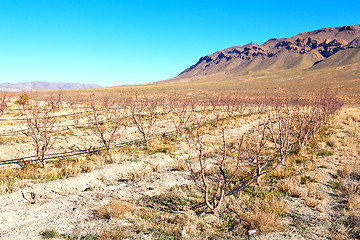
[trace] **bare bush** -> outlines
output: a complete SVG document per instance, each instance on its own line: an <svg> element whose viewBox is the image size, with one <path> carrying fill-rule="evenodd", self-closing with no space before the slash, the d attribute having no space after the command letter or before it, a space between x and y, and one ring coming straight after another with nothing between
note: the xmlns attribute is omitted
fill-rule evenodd
<svg viewBox="0 0 360 240"><path fill-rule="evenodd" d="M245 157L246 165L255 169L255 173L257 183L261 186L261 177L263 174L263 168L267 167L271 160L273 159L270 153L266 150L265 146L268 141L268 121L265 121L257 127L257 131L258 135L256 136L252 136L247 143L247 147L244 153Z"/></svg>
<svg viewBox="0 0 360 240"><path fill-rule="evenodd" d="M169 114L172 122L176 130L177 136L180 134L183 129L188 127L191 121L191 117L193 116L196 107L194 101L190 100L191 99L187 99L182 101L178 101L172 100L171 103L170 108L170 112Z"/></svg>
<svg viewBox="0 0 360 240"><path fill-rule="evenodd" d="M222 130L222 148L220 149L221 155L219 159L215 162L215 167L211 168L211 165L204 155L206 148L202 140L202 138L198 130L194 129L191 134L188 141L189 149L188 168L196 186L199 188L203 195L204 201L206 205L213 213L217 214L218 209L224 198L226 189L235 176L239 173L239 169L242 167L241 163L243 155L243 149L244 135L235 143L228 144L225 138L225 129ZM196 158L197 160L195 164L192 163L193 159L192 150L196 150L197 154Z"/></svg>
<svg viewBox="0 0 360 240"><path fill-rule="evenodd" d="M275 145L275 148L280 156L283 165L285 165L285 158L289 151L291 146L291 136L292 138L291 132L293 128L293 120L290 114L289 109L284 109L278 108L273 115L269 114L269 121L267 126L269 131L270 138Z"/></svg>
<svg viewBox="0 0 360 240"><path fill-rule="evenodd" d="M3 115L5 111L9 106L10 98L7 94L7 93L3 91L1 92L0 93L0 115Z"/></svg>
<svg viewBox="0 0 360 240"><path fill-rule="evenodd" d="M92 128L95 134L100 140L103 145L106 149L108 156L111 157L111 149L114 143L120 138L124 136L127 125L125 119L125 108L118 101L107 98L103 98L98 101L91 103L92 116L93 117L89 119L93 122Z"/></svg>
<svg viewBox="0 0 360 240"><path fill-rule="evenodd" d="M34 147L36 159L40 162L46 167L46 155L52 147L54 143L56 138L56 134L54 132L54 125L56 121L53 115L54 110L50 103L48 102L30 101L26 101L21 110L22 113L25 117L25 124L27 128L23 133L31 138L33 147Z"/></svg>
<svg viewBox="0 0 360 240"><path fill-rule="evenodd" d="M149 142L150 138L154 135L154 128L156 124L158 119L157 118L158 114L156 111L157 105L157 101L151 99L139 100L135 99L137 100L130 102L130 106L131 114L133 122L137 128L137 129L142 135L145 142L146 146L149 146Z"/></svg>
<svg viewBox="0 0 360 240"><path fill-rule="evenodd" d="M215 119L218 123L222 116L221 111L221 100L219 96L214 96L216 97L210 97L209 100L211 108L211 113L215 115Z"/></svg>
<svg viewBox="0 0 360 240"><path fill-rule="evenodd" d="M63 105L62 95L62 91L59 91L59 93L55 95L51 95L47 100L47 104L51 107L53 111L57 111L60 110Z"/></svg>
<svg viewBox="0 0 360 240"><path fill-rule="evenodd" d="M195 127L199 127L204 124L209 114L208 110L207 112L207 107L206 103L201 103L197 104L194 104L195 108L193 109L193 113L191 116L189 127L191 128Z"/></svg>
<svg viewBox="0 0 360 240"><path fill-rule="evenodd" d="M78 111L80 103L79 96L74 97L76 98L72 98L67 101L69 102L67 102L72 112L73 116L74 124L77 125L79 124L80 114Z"/></svg>
<svg viewBox="0 0 360 240"><path fill-rule="evenodd" d="M224 107L225 107L225 111L227 115L228 118L229 116L229 118L233 116L237 110L237 103L236 99L235 99L231 97L225 97L227 98L223 98L222 102Z"/></svg>
<svg viewBox="0 0 360 240"><path fill-rule="evenodd" d="M292 129L292 133L291 133L294 138L296 142L298 147L301 148L306 145L306 144L310 138L314 136L321 127L323 123L324 120L322 112L316 107L312 106L308 106L308 107L301 109L301 111L294 112L293 115L294 121L294 125Z"/></svg>

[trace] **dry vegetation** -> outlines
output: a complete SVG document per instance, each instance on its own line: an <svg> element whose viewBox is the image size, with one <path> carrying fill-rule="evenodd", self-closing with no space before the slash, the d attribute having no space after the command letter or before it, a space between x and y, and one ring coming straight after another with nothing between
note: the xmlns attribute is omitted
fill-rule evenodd
<svg viewBox="0 0 360 240"><path fill-rule="evenodd" d="M37 230L33 237L75 239L239 239L248 237L250 232L261 239L322 238L341 239L358 238L360 230L360 172L359 165L360 113L358 108L341 108L341 102L329 93L315 98L250 98L192 95L182 97L154 96L79 99L68 101L60 96L36 101L23 95L16 102L6 100L1 128L3 132L1 148L10 154L2 154L2 161L13 159L12 164L2 166L0 170L0 193L11 195L20 192L29 205L48 204L60 198L73 208L77 228L71 229L71 224L64 223L58 228L52 225ZM61 179L81 179L102 172L93 182L79 192L63 193L55 199L24 190L30 185ZM9 232L22 227L0 228L0 237L18 239ZM22 125L11 125L16 118L22 119ZM78 227L88 221L95 228ZM43 106L43 113L33 109L34 103L36 107ZM77 208L83 209L81 215L76 215Z"/></svg>

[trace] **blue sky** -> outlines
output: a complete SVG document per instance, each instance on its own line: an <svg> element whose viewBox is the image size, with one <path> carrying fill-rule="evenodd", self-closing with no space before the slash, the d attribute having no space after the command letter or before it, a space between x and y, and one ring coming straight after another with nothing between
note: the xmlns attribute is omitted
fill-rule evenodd
<svg viewBox="0 0 360 240"><path fill-rule="evenodd" d="M37 81L95 83L105 86L113 86L125 84L137 84L162 80L174 77L186 68L197 62L200 57L231 46L238 46L253 42L261 44L270 38L279 37L289 37L305 31L309 31L325 27L333 27L360 23L360 1L263 1L254 1L170 0L134 1L110 0L0 0L0 83L8 82Z"/></svg>

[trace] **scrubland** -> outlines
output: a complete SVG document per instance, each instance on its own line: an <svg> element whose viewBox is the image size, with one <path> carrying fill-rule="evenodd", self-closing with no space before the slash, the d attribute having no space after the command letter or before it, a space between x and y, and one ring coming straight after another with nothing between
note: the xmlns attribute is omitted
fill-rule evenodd
<svg viewBox="0 0 360 240"><path fill-rule="evenodd" d="M360 108L355 105L344 105L340 99L328 93L315 96L298 97L252 97L224 96L220 94L204 95L147 95L96 97L66 99L59 95L44 98L30 97L25 93L20 96L10 98L2 92L0 132L1 165L0 170L0 239L248 239L357 239L360 233L360 125Z"/></svg>

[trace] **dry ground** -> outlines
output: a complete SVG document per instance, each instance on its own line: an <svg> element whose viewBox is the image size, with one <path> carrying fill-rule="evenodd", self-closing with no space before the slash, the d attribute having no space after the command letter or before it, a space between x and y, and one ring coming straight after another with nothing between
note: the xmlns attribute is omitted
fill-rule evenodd
<svg viewBox="0 0 360 240"><path fill-rule="evenodd" d="M138 149L144 153L127 156L120 152L117 153L116 163L101 165L100 169L73 177L47 182L30 181L18 185L14 192L0 196L0 239L40 239L54 235L56 239L108 239L112 237L136 239L247 239L246 230L256 229L257 233L249 237L255 239L346 239L359 237L360 207L360 171L359 167L360 137L360 107L345 107L330 119L326 128L298 154L290 157L286 165L265 177L263 186L252 186L238 197L244 206L253 206L252 198L259 202L254 214L242 214L245 226L232 233L227 233L227 229L217 225L227 222L230 230L239 220L223 214L218 219L209 213L200 218L189 208L201 200L183 163L185 142L179 141L171 152L148 154L148 150ZM232 130L233 136L250 130L259 122L256 118L247 120ZM229 198L226 202L234 201Z"/></svg>
<svg viewBox="0 0 360 240"><path fill-rule="evenodd" d="M360 84L359 62L340 67L330 67L325 69L301 70L284 70L280 71L276 70L266 71L247 72L242 74L212 74L195 77L179 81L167 82L165 81L139 85L127 85L116 87L93 89L68 90L62 91L62 95L66 99L79 95L83 99L90 99L94 95L99 97L112 95L113 96L133 96L139 93L146 95L164 95L164 94L181 96L189 94L205 95L216 94L247 96L251 97L268 95L269 96L292 96L296 95L309 96L322 91L328 90L342 97L348 102L359 104ZM29 93L31 95L39 95L45 98L57 93L59 91L42 91ZM22 93L13 91L12 96L16 97Z"/></svg>

